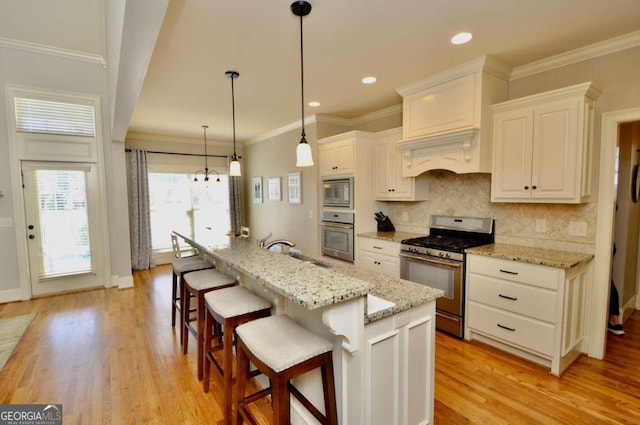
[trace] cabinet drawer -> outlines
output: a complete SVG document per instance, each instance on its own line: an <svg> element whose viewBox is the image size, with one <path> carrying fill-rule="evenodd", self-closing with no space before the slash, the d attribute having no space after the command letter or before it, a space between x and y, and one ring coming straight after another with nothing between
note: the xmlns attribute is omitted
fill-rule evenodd
<svg viewBox="0 0 640 425"><path fill-rule="evenodd" d="M400 252L400 244L396 242L364 237L359 237L359 249L382 254L394 256L398 256Z"/></svg>
<svg viewBox="0 0 640 425"><path fill-rule="evenodd" d="M516 345L551 358L553 354L555 326L486 306L480 305L474 302L470 302L468 314L469 328L500 339L507 343Z"/></svg>
<svg viewBox="0 0 640 425"><path fill-rule="evenodd" d="M469 300L478 302L519 314L553 323L556 323L557 293L554 291L507 281L483 275L471 274L468 285Z"/></svg>
<svg viewBox="0 0 640 425"><path fill-rule="evenodd" d="M535 265L513 261L481 256L470 255L468 262L468 270L472 273L487 275L516 282L529 284L557 291L560 280L561 270L544 266Z"/></svg>

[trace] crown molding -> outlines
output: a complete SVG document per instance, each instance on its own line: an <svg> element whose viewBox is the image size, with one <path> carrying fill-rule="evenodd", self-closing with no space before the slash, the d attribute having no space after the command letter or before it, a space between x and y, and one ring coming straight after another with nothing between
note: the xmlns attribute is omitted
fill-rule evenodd
<svg viewBox="0 0 640 425"><path fill-rule="evenodd" d="M535 74L555 69L576 63L613 53L624 50L640 46L640 31L636 31L631 33L587 46L564 53L556 55L528 64L516 67L512 71L510 81Z"/></svg>
<svg viewBox="0 0 640 425"><path fill-rule="evenodd" d="M305 118L305 125L320 123L344 126L347 127L353 127L390 116L402 113L402 105L399 104L377 111L354 118L343 118L334 116L327 114L318 114ZM250 145L288 132L296 129L300 127L299 120L281 127L265 133L243 143L245 145Z"/></svg>
<svg viewBox="0 0 640 425"><path fill-rule="evenodd" d="M94 55L72 50L65 49L34 43L0 37L0 47L2 47L34 53L43 54L74 60L82 61L99 64L106 68L106 62L103 56L99 55Z"/></svg>

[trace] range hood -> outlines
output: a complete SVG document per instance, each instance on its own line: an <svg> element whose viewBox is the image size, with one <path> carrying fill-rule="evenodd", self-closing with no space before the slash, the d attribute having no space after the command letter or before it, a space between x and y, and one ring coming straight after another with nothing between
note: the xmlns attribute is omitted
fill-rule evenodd
<svg viewBox="0 0 640 425"><path fill-rule="evenodd" d="M470 62L396 89L403 97L403 139L397 143L403 150L402 172L404 177L415 177L429 170L444 169L459 173L491 172L492 142L492 118L490 108L491 104L506 100L510 68L490 57L484 56Z"/></svg>

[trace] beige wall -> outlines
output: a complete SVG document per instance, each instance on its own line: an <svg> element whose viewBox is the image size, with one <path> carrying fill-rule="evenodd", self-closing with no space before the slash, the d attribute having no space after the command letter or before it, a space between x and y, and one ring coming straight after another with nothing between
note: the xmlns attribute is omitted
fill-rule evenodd
<svg viewBox="0 0 640 425"><path fill-rule="evenodd" d="M246 223L250 228L252 240L261 238L269 233L273 233L273 239L287 239L297 243L296 248L310 255L318 255L319 250L318 233L318 181L317 166L318 156L316 140L316 123L305 127L306 139L312 147L316 167L296 168L296 148L300 138L300 130L298 129L243 147L247 158L243 172L246 213ZM291 172L300 172L302 181L302 204L292 204L288 203L287 175ZM280 176L282 200L278 201L269 201L267 191L267 179ZM251 180L255 177L262 177L263 185L263 203L254 203L252 197Z"/></svg>

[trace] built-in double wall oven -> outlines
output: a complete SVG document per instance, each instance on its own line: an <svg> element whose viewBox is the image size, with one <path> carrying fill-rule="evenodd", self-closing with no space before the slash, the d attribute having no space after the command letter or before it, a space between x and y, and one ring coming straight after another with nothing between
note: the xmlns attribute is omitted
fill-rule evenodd
<svg viewBox="0 0 640 425"><path fill-rule="evenodd" d="M322 221L320 222L321 240L321 253L324 255L350 262L354 261L354 212L326 211L322 211Z"/></svg>

